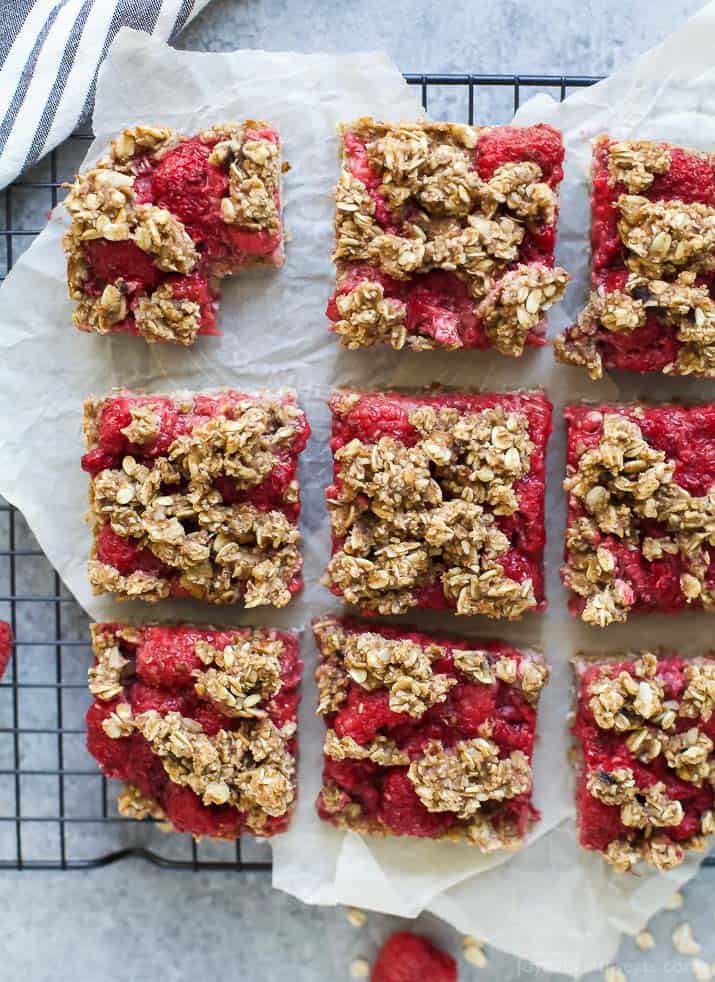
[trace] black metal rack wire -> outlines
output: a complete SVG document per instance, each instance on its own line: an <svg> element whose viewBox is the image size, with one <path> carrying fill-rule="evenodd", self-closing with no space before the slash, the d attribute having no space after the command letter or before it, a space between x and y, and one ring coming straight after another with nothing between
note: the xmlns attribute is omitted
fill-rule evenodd
<svg viewBox="0 0 715 982"><path fill-rule="evenodd" d="M239 844L197 843L187 836L166 836L150 822L137 823L119 816L113 806L114 790L84 749L84 714L89 702L85 676L90 659L87 620L33 539L20 513L0 499L0 618L10 620L16 640L11 665L0 687L0 870L81 869L103 866L128 857L142 858L164 868L194 870L269 871L267 847L248 841ZM434 74L408 74L405 80L420 90L422 105L436 117L471 122L506 122L525 96L541 91L563 100L570 91L591 85L599 79L587 76ZM70 177L84 154L91 135L87 130L78 133L3 192L4 212L0 212L0 237L5 241L5 272L40 231L47 211L57 203L61 181Z"/></svg>

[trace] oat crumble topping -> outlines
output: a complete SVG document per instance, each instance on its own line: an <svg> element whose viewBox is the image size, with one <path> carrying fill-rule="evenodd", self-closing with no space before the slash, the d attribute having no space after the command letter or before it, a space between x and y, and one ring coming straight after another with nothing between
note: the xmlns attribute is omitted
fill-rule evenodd
<svg viewBox="0 0 715 982"><path fill-rule="evenodd" d="M715 602L715 595L707 580L709 563L707 547L715 537L715 501L711 493L701 497L695 496L674 481L675 464L646 441L637 422L620 415L607 413L603 418L603 434L597 446L581 454L575 473L568 474L563 487L584 509L585 514L571 523L567 531L568 559L563 571L565 583L586 601L581 617L587 623L603 627L613 622L624 622L635 599L631 586L617 575L615 558L606 546L593 547L600 535L611 535L642 550L646 559L656 558L659 548L665 551L677 550L687 562L687 572L680 577L680 588L688 602L696 601L709 610ZM661 547L644 541L640 524L645 521L660 522L671 535Z"/></svg>
<svg viewBox="0 0 715 982"><path fill-rule="evenodd" d="M513 484L529 473L534 445L530 439L527 416L498 406L472 414L424 405L411 411L408 422L416 428L420 437L412 447L387 436L370 445L354 439L335 452L340 487L336 497L328 501L333 533L343 541L329 563L326 584L338 588L347 601L383 614L404 613L416 604L416 590L438 575L446 596L455 601L457 613L516 618L537 605L531 578L519 583L506 575L499 561L509 549L509 539L498 529L494 516L513 514L519 506Z"/></svg>
<svg viewBox="0 0 715 982"><path fill-rule="evenodd" d="M624 183L630 193L636 194L650 186L657 175L666 173L671 163L671 151L666 145L644 140L612 142L608 147L609 165L609 172L614 182Z"/></svg>

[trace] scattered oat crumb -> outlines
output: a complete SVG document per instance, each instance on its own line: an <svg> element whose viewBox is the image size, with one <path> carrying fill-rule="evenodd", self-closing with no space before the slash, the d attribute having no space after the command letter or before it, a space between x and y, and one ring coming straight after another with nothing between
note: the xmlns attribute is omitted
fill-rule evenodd
<svg viewBox="0 0 715 982"><path fill-rule="evenodd" d="M351 907L346 909L346 917L349 923L355 927L360 928L364 926L367 919L365 912L360 909L353 907Z"/></svg>
<svg viewBox="0 0 715 982"><path fill-rule="evenodd" d="M677 952L683 955L697 955L701 949L700 945L693 939L692 930L690 924L686 922L676 927L672 935L673 944Z"/></svg>
<svg viewBox="0 0 715 982"><path fill-rule="evenodd" d="M676 891L672 896L667 902L664 906L664 909L669 910L675 910L679 909L683 906L684 900L682 893Z"/></svg>
<svg viewBox="0 0 715 982"><path fill-rule="evenodd" d="M709 982L712 978L712 970L710 965L702 959L694 958L691 962L691 966L694 978L699 982Z"/></svg>
<svg viewBox="0 0 715 982"><path fill-rule="evenodd" d="M467 962L479 968L484 968L487 964L487 959L481 947L477 944L472 943L464 946L463 951L464 957Z"/></svg>
<svg viewBox="0 0 715 982"><path fill-rule="evenodd" d="M640 950L645 951L652 949L655 945L655 940L651 932L644 930L637 934L636 939L636 944Z"/></svg>
<svg viewBox="0 0 715 982"><path fill-rule="evenodd" d="M604 978L605 982L627 982L627 977L621 968L616 965L610 965L604 971Z"/></svg>
<svg viewBox="0 0 715 982"><path fill-rule="evenodd" d="M464 935L462 939L462 947L465 948L473 946L476 946L483 949L485 942L481 939L472 935Z"/></svg>
<svg viewBox="0 0 715 982"><path fill-rule="evenodd" d="M359 979L363 979L368 978L370 967L368 961L363 958L355 958L350 965L350 974L352 978Z"/></svg>

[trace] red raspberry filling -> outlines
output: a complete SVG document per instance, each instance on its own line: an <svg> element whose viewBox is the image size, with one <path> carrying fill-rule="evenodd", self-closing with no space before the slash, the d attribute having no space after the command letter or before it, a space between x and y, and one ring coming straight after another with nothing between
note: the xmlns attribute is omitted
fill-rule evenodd
<svg viewBox="0 0 715 982"><path fill-rule="evenodd" d="M196 641L203 640L218 650L252 635L250 629L207 629L188 626L148 626L140 630L140 639L136 644L120 639L120 653L131 662L122 672L123 694L109 703L97 698L87 712L87 746L106 776L128 782L163 809L175 830L195 835L234 839L246 831L245 815L230 805L206 805L189 787L173 784L159 759L143 735L135 731L128 736L115 739L108 736L101 725L121 702L130 704L134 716L153 710L163 716L174 711L197 722L209 737L221 730L237 730L241 721L223 714L218 707L198 696L195 690L193 671L207 668L195 654ZM270 636L283 643L284 651L281 662L281 688L277 696L265 703L266 716L278 727L296 721L301 669L298 641L293 634L271 630ZM261 834L269 836L284 830L291 819L288 814L269 818ZM112 634L122 625L106 624L97 627L105 634ZM287 744L288 751L295 755L297 744L294 736Z"/></svg>
<svg viewBox="0 0 715 982"><path fill-rule="evenodd" d="M620 214L617 203L620 194L632 194L624 183L612 181L609 171L609 140L599 141L594 153L592 168L591 215L591 280L593 289L602 288L608 292L624 289L628 273L625 264L625 251L620 239L617 225ZM599 326L594 338L603 363L607 367L644 373L661 371L676 359L681 343L677 337L677 328L649 308L646 323L632 332L611 332ZM663 174L656 175L649 187L640 190L638 194L653 201L679 200L687 203L700 202L711 206L715 205L715 175L709 162L696 154L677 147L670 147L670 168ZM712 273L699 276L698 283L712 288L714 279Z"/></svg>
<svg viewBox="0 0 715 982"><path fill-rule="evenodd" d="M639 788L646 789L659 782L663 784L668 798L680 802L683 809L683 820L677 825L659 829L658 833L675 842L683 842L699 834L701 817L714 806L713 788L706 781L701 786L681 779L668 765L662 752L648 764L634 756L626 743L631 732L619 733L613 730L605 730L598 726L590 706L590 685L601 673L603 666L595 663L581 672L578 684L576 717L572 729L582 757L583 764L577 779L576 800L580 844L586 848L602 851L614 840L633 840L634 829L621 822L620 805L606 805L588 792L587 779L589 772L611 773L620 768L631 768ZM664 699L681 699L687 684L684 674L688 661L676 655L658 658L657 679L664 684ZM712 715L708 721L683 717L677 719L675 732L683 732L695 728L711 737L715 725ZM616 679L623 670L634 675L634 660L618 662L608 662L606 668L609 676Z"/></svg>
<svg viewBox="0 0 715 982"><path fill-rule="evenodd" d="M375 631L384 639L412 642L426 648L437 643L445 654L432 664L432 671L458 680L442 702L438 702L417 717L390 709L388 689L367 690L348 676L346 682L345 698L337 710L323 715L327 726L341 738L348 737L364 747L377 739L392 741L413 760L420 757L429 743L437 739L447 750L459 742L482 736L486 725L503 758L518 749L532 760L537 712L517 687L497 679L490 685L476 682L455 667L453 651L476 649L487 652L491 663L504 656L520 664L529 656L499 641L477 642L386 626L347 620L339 622L349 636ZM333 785L345 796L345 807L352 803L359 805L361 822L376 823L394 834L436 839L463 823L455 813L447 811L430 812L419 798L404 766L381 766L370 761L355 759L335 760L325 754L323 778L325 787ZM524 833L539 814L533 807L528 793L502 802L491 818L497 828L508 822ZM336 822L335 814L321 794L316 807L322 820Z"/></svg>
<svg viewBox="0 0 715 982"><path fill-rule="evenodd" d="M615 413L631 419L640 427L644 437L652 447L665 453L667 460L675 461L675 481L693 495L706 495L715 484L715 404L684 406L640 406L637 413L627 407L605 405L571 405L566 407L564 413L568 428L567 447L567 466L575 469L582 454L597 445L603 434L602 418L604 414ZM629 544L617 536L598 533L592 549L604 544L616 559L615 577L625 581L632 590L635 600L631 610L635 612L657 612L674 613L687 607L686 599L680 587L680 576L688 571L688 563L682 554L666 554L660 559L646 560L638 544ZM666 526L655 521L639 520L641 534L655 539L671 534ZM582 504L571 494L569 498L567 526L572 527L586 512ZM583 611L585 599L573 594L569 601L570 612L578 615ZM715 579L715 553L711 547L705 546L706 554L710 555L709 578Z"/></svg>
<svg viewBox="0 0 715 982"><path fill-rule="evenodd" d="M530 437L534 444L529 473L514 484L518 502L518 510L510 516L497 516L497 524L510 541L510 549L499 559L506 575L521 583L531 576L540 611L546 606L543 569L543 552L546 538L544 515L545 477L545 451L551 428L551 405L542 395L525 393L472 395L447 393L417 398L391 393L364 393L346 415L334 410L331 448L334 458L337 451L355 438L370 445L385 435L412 447L418 440L418 432L409 422L409 414L420 405L427 404L436 407L453 407L464 413L474 413L501 405L506 411L523 413L528 417ZM446 597L439 582L434 581L417 591L419 606L440 609L454 607L454 601ZM333 484L326 491L328 501L339 496L341 484L339 461L334 462ZM343 539L333 534L333 554L341 548Z"/></svg>
<svg viewBox="0 0 715 982"><path fill-rule="evenodd" d="M328 303L326 313L332 324L341 319L335 298L348 293L363 281L381 283L385 296L406 305L406 326L408 334L433 339L440 347L486 349L492 346L465 282L456 273L440 270L415 274L397 281L376 268L356 263L348 263L341 274L338 288ZM559 132L546 124L527 127L499 127L488 129L479 137L474 153L474 169L487 181L502 164L515 162L533 161L541 167L544 180L556 189L563 178L564 147ZM373 218L385 233L400 235L404 219L411 217L391 211L381 190L382 176L370 165L366 138L353 130L346 130L343 135L343 149L350 173L365 185L375 206ZM556 226L532 224L527 227L515 265L533 262L553 267L556 238ZM526 344L530 346L545 345L545 327L540 325L527 333Z"/></svg>
<svg viewBox="0 0 715 982"><path fill-rule="evenodd" d="M8 667L12 655L13 635L11 626L8 622L0 620L0 681Z"/></svg>
<svg viewBox="0 0 715 982"><path fill-rule="evenodd" d="M394 934L385 942L374 965L370 982L457 982L457 965L454 959L445 952L437 948L427 939L409 932L403 931Z"/></svg>

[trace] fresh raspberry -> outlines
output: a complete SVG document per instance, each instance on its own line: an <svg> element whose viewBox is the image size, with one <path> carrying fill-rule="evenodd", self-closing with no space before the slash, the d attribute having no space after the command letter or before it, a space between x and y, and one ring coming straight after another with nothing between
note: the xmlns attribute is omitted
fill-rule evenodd
<svg viewBox="0 0 715 982"><path fill-rule="evenodd" d="M149 685L172 688L192 686L194 682L193 672L205 667L195 652L196 643L201 635L184 628L150 627L146 628L136 654L136 671Z"/></svg>
<svg viewBox="0 0 715 982"><path fill-rule="evenodd" d="M177 712L183 715L189 715L189 708L191 701L191 693L187 694L183 692L179 693L157 688L140 680L133 682L129 689L129 700L134 716L146 712L155 711L163 716L170 712Z"/></svg>
<svg viewBox="0 0 715 982"><path fill-rule="evenodd" d="M0 621L0 681L6 670L11 658L13 641L13 635L11 625L5 621Z"/></svg>
<svg viewBox="0 0 715 982"><path fill-rule="evenodd" d="M85 251L92 276L103 284L114 283L121 278L132 288L140 287L145 291L152 291L165 275L155 264L150 254L143 251L131 240L115 241L99 238L85 243Z"/></svg>
<svg viewBox="0 0 715 982"><path fill-rule="evenodd" d="M661 175L656 175L650 187L642 193L651 200L678 199L687 203L700 202L711 205L715 202L715 178L710 160L673 146L670 153L671 161L668 171Z"/></svg>
<svg viewBox="0 0 715 982"><path fill-rule="evenodd" d="M392 935L383 946L374 965L370 982L457 982L457 962L445 952L435 947L428 939L406 931L401 931Z"/></svg>
<svg viewBox="0 0 715 982"><path fill-rule="evenodd" d="M102 562L114 567L123 575L129 575L135 571L159 574L170 575L172 571L164 564L148 549L139 549L132 539L126 539L116 534L108 523L99 530L96 539L97 559Z"/></svg>
<svg viewBox="0 0 715 982"><path fill-rule="evenodd" d="M97 701L90 706L86 715L86 723L87 735L86 740L88 751L98 761L106 777L125 779L131 750L131 742L129 738L112 739L102 729L102 722L111 715L120 700L118 699L111 702L103 702Z"/></svg>
<svg viewBox="0 0 715 982"><path fill-rule="evenodd" d="M215 335L220 334L216 322L216 308L219 296L217 291L213 289L207 276L200 272L196 271L187 275L166 277L166 282L171 285L173 296L176 300L188 300L199 304L201 327L199 332L203 335Z"/></svg>
<svg viewBox="0 0 715 982"><path fill-rule="evenodd" d="M132 423L132 418L129 406L129 399L118 397L104 402L100 416L98 441L99 447L109 454L118 455L122 453L126 446L127 440L125 436L121 431Z"/></svg>
<svg viewBox="0 0 715 982"><path fill-rule="evenodd" d="M168 782L164 797L164 808L169 820L177 832L189 832L196 837L202 835L221 838L235 838L240 834L242 823L242 816L236 809L228 805L218 806L213 805L209 806L203 804L196 794L189 788Z"/></svg>
<svg viewBox="0 0 715 982"><path fill-rule="evenodd" d="M346 703L335 716L334 729L339 737L349 736L361 744L365 744L371 740L382 727L397 725L405 721L405 715L393 712L389 707L389 694L385 689L368 692L356 685L350 688Z"/></svg>
<svg viewBox="0 0 715 982"><path fill-rule="evenodd" d="M377 814L380 802L380 794L376 781L376 777L379 772L379 767L372 762L351 760L337 761L326 756L324 760L324 783L334 782L341 790L348 792L352 799L360 803L363 814L370 816Z"/></svg>
<svg viewBox="0 0 715 982"><path fill-rule="evenodd" d="M227 193L228 181L226 175L209 163L210 147L195 139L184 141L162 157L152 174L152 191L154 203L168 210L190 229L193 238L200 238L202 229L206 226L208 220L219 216L220 201Z"/></svg>
<svg viewBox="0 0 715 982"><path fill-rule="evenodd" d="M588 792L585 779L580 779L577 787L576 798L579 832L579 840L582 846L589 849L604 850L610 842L626 836L629 832L620 820L620 805L606 805L594 797Z"/></svg>
<svg viewBox="0 0 715 982"><path fill-rule="evenodd" d="M564 149L560 132L547 124L538 124L529 127L502 126L490 130L479 138L475 150L475 164L480 176L485 180L489 180L497 169L505 163L527 161L533 161L541 167L543 180L547 181L553 188L561 181L563 174L562 165L564 157Z"/></svg>
<svg viewBox="0 0 715 982"><path fill-rule="evenodd" d="M460 683L452 690L451 698L455 706L456 724L461 732L466 736L473 737L478 735L479 729L486 720L493 718L495 713L497 685L492 685L465 683Z"/></svg>
<svg viewBox="0 0 715 982"><path fill-rule="evenodd" d="M429 812L420 800L407 774L407 768L395 767L389 769L385 778L382 789L381 805L379 815L381 821L396 835L409 835L418 837L433 838L441 835L455 822L456 816L449 812Z"/></svg>

